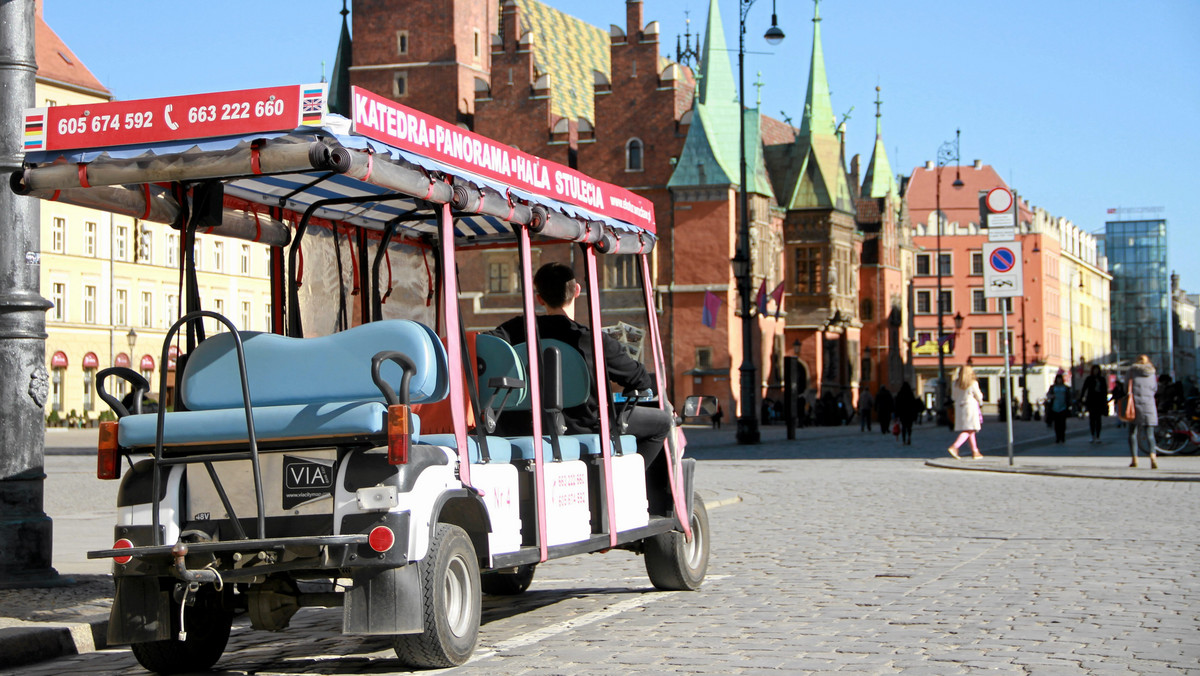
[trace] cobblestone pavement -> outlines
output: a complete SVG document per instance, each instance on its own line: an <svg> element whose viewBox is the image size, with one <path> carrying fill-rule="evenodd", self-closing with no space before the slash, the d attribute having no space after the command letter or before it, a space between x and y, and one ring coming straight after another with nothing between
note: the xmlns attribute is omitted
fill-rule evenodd
<svg viewBox="0 0 1200 676"><path fill-rule="evenodd" d="M472 662L453 673L520 674L584 674L679 673L730 674L855 672L860 673L1169 674L1200 673L1200 578L1200 484L1194 482L1120 481L942 470L926 467L917 459L943 454L948 432L919 429L916 447L899 447L889 438L853 430L805 444L810 453L773 441L756 448L753 459L712 459L700 464L698 482L720 506L711 510L712 551L708 578L699 593L664 593L651 590L639 558L622 552L571 558L541 565L531 590L517 599L486 599L480 646ZM252 631L241 621L218 668L234 674L375 674L401 672L386 639L340 636L340 609L305 609L279 635ZM25 666L20 674L139 673L128 650L112 649ZM1115 439L1102 449L1075 437L1057 453L1087 454L1093 462L1128 463ZM735 455L698 435L695 455ZM1196 468L1200 458L1165 459Z"/></svg>

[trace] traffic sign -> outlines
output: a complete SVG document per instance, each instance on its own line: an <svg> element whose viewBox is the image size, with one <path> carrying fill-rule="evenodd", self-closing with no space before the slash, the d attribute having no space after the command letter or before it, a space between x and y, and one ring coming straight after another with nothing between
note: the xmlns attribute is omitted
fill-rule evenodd
<svg viewBox="0 0 1200 676"><path fill-rule="evenodd" d="M1023 274L1021 242L990 242L983 245L983 256L986 263L984 267L984 290L986 298L998 298L1019 297L1023 295Z"/></svg>
<svg viewBox="0 0 1200 676"><path fill-rule="evenodd" d="M1013 196L1011 192L1003 187L997 187L988 192L986 198L986 205L990 212L996 214L1006 212L1012 208L1013 200Z"/></svg>

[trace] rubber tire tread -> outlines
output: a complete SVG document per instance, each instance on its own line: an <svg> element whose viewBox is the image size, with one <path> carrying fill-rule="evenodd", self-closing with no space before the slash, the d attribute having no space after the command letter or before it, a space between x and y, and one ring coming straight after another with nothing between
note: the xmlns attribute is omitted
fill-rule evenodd
<svg viewBox="0 0 1200 676"><path fill-rule="evenodd" d="M688 568L685 549L687 545L684 534L679 531L672 531L644 539L644 563L651 581L656 588L665 591L695 591L700 587L706 574L709 555L709 525L706 508L700 495L695 495L693 501L692 526L694 535L698 530L704 550L702 562L696 571Z"/></svg>
<svg viewBox="0 0 1200 676"><path fill-rule="evenodd" d="M533 580L536 564L519 565L517 573L486 573L481 576L482 591L486 594L498 596L512 596L521 594L529 588Z"/></svg>
<svg viewBox="0 0 1200 676"><path fill-rule="evenodd" d="M188 630L187 641L172 639L131 644L131 650L139 664L149 671L164 675L208 670L221 658L228 641L233 619L232 611L215 608L202 608L197 613L197 607L193 606L187 612L186 623ZM177 608L172 604L173 614L177 617ZM173 625L172 631L178 631Z"/></svg>
<svg viewBox="0 0 1200 676"><path fill-rule="evenodd" d="M481 616L482 596L477 556L470 538L463 529L453 524L439 523L430 542L428 554L418 563L423 597L423 633L397 635L394 641L394 650L400 661L409 666L425 668L446 668L461 665L469 659L477 646ZM442 640L455 641L449 629L438 615L438 595L442 589L446 566L455 554L453 548L461 547L474 576L473 626L465 645L457 649Z"/></svg>

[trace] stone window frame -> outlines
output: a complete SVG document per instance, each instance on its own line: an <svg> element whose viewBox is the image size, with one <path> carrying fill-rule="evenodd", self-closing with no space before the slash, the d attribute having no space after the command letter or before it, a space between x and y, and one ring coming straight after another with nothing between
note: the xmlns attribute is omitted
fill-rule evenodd
<svg viewBox="0 0 1200 676"><path fill-rule="evenodd" d="M625 171L630 173L635 172L643 172L645 169L645 144L639 137L632 137L625 143Z"/></svg>

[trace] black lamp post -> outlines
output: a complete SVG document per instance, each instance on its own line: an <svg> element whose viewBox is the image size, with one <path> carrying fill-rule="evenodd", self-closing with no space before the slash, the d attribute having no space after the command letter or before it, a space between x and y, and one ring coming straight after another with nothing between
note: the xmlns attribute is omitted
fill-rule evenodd
<svg viewBox="0 0 1200 676"><path fill-rule="evenodd" d="M942 254L941 239L943 227L943 219L940 201L940 192L942 169L952 161L956 164L956 178L952 185L956 189L962 188L964 184L961 180L958 164L960 160L959 149L960 130L956 130L955 140L945 142L938 148L936 167L936 190L935 194L937 227L936 238L936 256L937 294L936 303L937 307L938 365L939 376L937 410L938 424L948 424L947 405L947 386L945 368L943 329L943 313L947 310L943 306L941 252Z"/></svg>
<svg viewBox="0 0 1200 676"><path fill-rule="evenodd" d="M761 440L757 414L758 386L753 347L754 319L751 315L751 276L750 227L748 210L746 144L745 139L745 85L744 81L745 25L748 13L755 0L739 0L739 38L738 61L739 91L739 144L740 154L739 181L739 221L737 247L732 266L739 294L742 329L742 361L739 372L741 411L737 424L737 442L743 444L757 443ZM772 25L763 36L770 45L777 45L784 37L784 33L778 26L773 4Z"/></svg>

